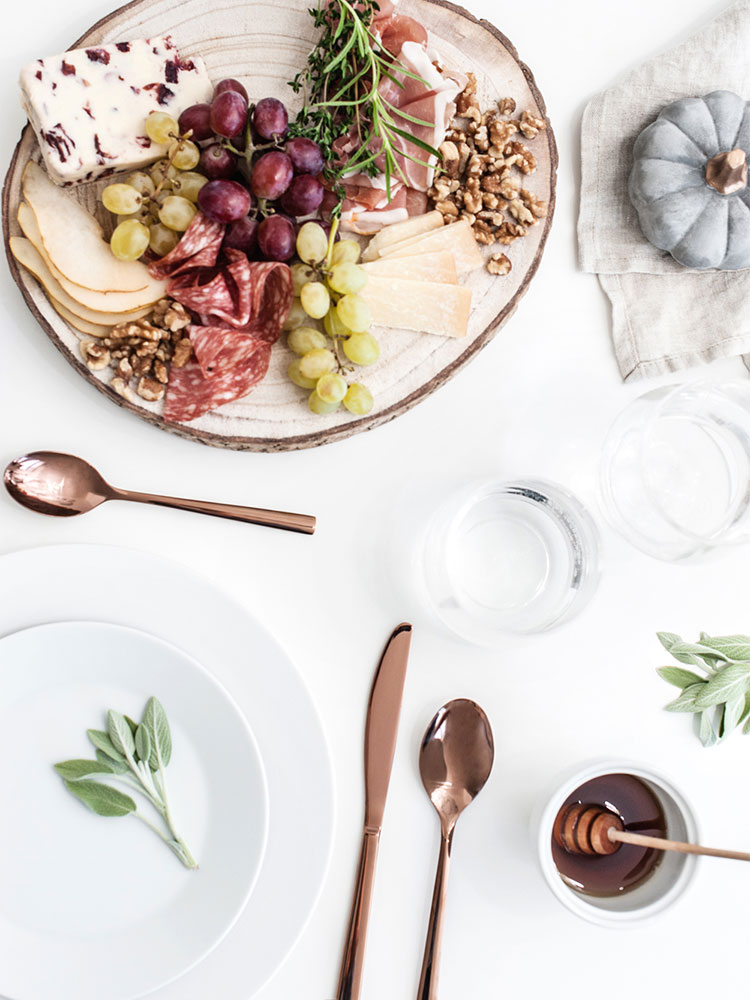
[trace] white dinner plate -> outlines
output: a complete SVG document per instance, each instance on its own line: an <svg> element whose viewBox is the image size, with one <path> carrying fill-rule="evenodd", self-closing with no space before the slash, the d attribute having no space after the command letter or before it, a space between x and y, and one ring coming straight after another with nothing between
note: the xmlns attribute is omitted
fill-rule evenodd
<svg viewBox="0 0 750 1000"><path fill-rule="evenodd" d="M266 784L258 749L243 715L221 685L195 661L167 642L123 626L74 622L37 626L0 639L0 788L3 804L3 848L0 852L0 989L15 1000L103 1000L133 1000L178 977L217 944L239 916L260 870L268 829ZM172 730L173 752L166 774L171 811L181 834L200 867L190 872L144 823L132 816L103 818L92 813L67 791L52 765L60 760L95 757L86 729L107 729L106 710L111 708L138 720L152 694L163 704ZM161 826L161 818L148 802L132 791L143 817ZM131 793L124 783L110 780L116 788Z"/></svg>
<svg viewBox="0 0 750 1000"><path fill-rule="evenodd" d="M171 983L153 992L149 1000L250 1000L285 960L304 928L317 900L329 862L334 819L333 787L329 755L318 716L300 676L280 646L248 612L227 593L180 564L137 550L95 545L62 545L16 552L0 557L0 636L46 622L86 620L131 626L168 641L202 664L232 696L249 725L258 747L267 780L269 836L258 879L248 902L232 929L204 959ZM92 822L98 837L101 824L130 821L93 817L81 807L80 818ZM116 976L121 965L140 962L140 956L123 950L111 975ZM110 1000L109 979L101 985L97 1000ZM302 832L299 817L315 817ZM63 1000L80 1000L76 991L67 992ZM77 723L69 729L74 740L80 730Z"/></svg>

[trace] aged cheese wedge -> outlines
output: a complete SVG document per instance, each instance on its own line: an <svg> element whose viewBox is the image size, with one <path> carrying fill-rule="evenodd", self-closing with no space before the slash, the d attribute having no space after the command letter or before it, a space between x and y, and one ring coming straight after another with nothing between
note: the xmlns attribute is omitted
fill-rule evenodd
<svg viewBox="0 0 750 1000"><path fill-rule="evenodd" d="M466 221L462 220L424 235L415 236L402 241L389 248L381 256L391 259L407 257L412 255L443 250L449 251L454 255L459 276L482 266L483 260L470 226Z"/></svg>
<svg viewBox="0 0 750 1000"><path fill-rule="evenodd" d="M51 273L44 260L30 240L22 237L11 237L9 243L11 251L16 260L34 275L44 288L54 307L70 322L67 313L77 317L84 323L108 329L119 323L136 319L151 312L151 305L126 313L113 313L101 312L87 308L68 295Z"/></svg>
<svg viewBox="0 0 750 1000"><path fill-rule="evenodd" d="M383 258L361 265L366 272L371 275L398 277L406 279L452 284L458 284L455 259L452 253L445 251L437 251L398 259Z"/></svg>
<svg viewBox="0 0 750 1000"><path fill-rule="evenodd" d="M35 214L27 204L22 202L18 210L18 221L21 229L37 250L52 275L66 293L77 302L89 309L107 313L130 313L153 303L166 294L167 283L162 281L153 281L148 289L140 292L101 292L85 289L72 283L60 273L51 260L42 241Z"/></svg>
<svg viewBox="0 0 750 1000"><path fill-rule="evenodd" d="M54 299L50 298L50 302L52 306L65 321L76 330L81 333L94 337L103 337L108 335L113 327L105 326L89 322L79 317L72 313Z"/></svg>
<svg viewBox="0 0 750 1000"><path fill-rule="evenodd" d="M43 243L48 256L57 270L73 283L84 288L103 292L147 292L153 282L146 266L139 261L121 261L114 257L96 220L64 190L54 184L38 164L30 160L23 173L22 182L24 197L34 211Z"/></svg>
<svg viewBox="0 0 750 1000"><path fill-rule="evenodd" d="M422 215L416 216L386 227L376 234L368 245L363 254L362 261L371 261L382 255L383 251L396 243L415 236L422 235L442 227L444 223L443 215L436 210Z"/></svg>
<svg viewBox="0 0 750 1000"><path fill-rule="evenodd" d="M372 313L373 323L377 325L457 337L465 336L468 326L471 302L471 290L462 286L389 277L370 274L366 285L359 294L368 302Z"/></svg>

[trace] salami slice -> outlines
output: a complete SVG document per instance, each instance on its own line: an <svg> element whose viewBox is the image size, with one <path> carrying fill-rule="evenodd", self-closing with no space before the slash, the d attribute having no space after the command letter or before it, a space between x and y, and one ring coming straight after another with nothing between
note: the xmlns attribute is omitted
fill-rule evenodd
<svg viewBox="0 0 750 1000"><path fill-rule="evenodd" d="M272 344L279 338L293 301L293 283L290 270L287 265L276 262L258 262L250 264L252 271L250 320L245 329L249 333Z"/></svg>
<svg viewBox="0 0 750 1000"><path fill-rule="evenodd" d="M191 421L207 412L247 394L266 374L273 344L278 340L293 300L293 284L289 267L281 262L250 262L242 251L221 246L225 227L209 220L199 212L174 250L150 267L152 275L170 279L166 293L199 317L200 322L192 325L189 332L196 359L181 369L172 368L164 405L164 419L175 422Z"/></svg>
<svg viewBox="0 0 750 1000"><path fill-rule="evenodd" d="M253 286L256 280L253 268L259 266L250 263L242 251L226 248L223 253L229 262L218 269L213 267L197 271L187 271L174 278L168 286L168 294L192 311L202 316L209 316L209 323L219 320L239 328L247 326L252 316Z"/></svg>
<svg viewBox="0 0 750 1000"><path fill-rule="evenodd" d="M206 327L194 326L189 333L198 359L179 369L171 369L163 414L166 420L180 423L191 421L216 408L245 395L264 378L269 366L272 344L242 332L222 327Z"/></svg>
<svg viewBox="0 0 750 1000"><path fill-rule="evenodd" d="M176 246L162 258L149 264L149 272L152 277L163 280L174 277L189 269L214 266L217 261L226 226L210 220L200 212L198 212Z"/></svg>

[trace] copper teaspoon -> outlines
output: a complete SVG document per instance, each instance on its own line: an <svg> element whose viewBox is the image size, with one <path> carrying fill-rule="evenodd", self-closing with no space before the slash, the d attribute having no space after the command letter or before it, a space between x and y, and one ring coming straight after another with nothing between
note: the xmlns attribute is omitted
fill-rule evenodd
<svg viewBox="0 0 750 1000"><path fill-rule="evenodd" d="M441 825L441 843L433 897L417 1000L436 1000L441 946L444 907L453 835L458 817L480 792L491 773L494 757L494 744L490 724L483 710L472 700L459 699L449 702L440 709L430 724L423 739L419 759L422 782L439 816Z"/></svg>
<svg viewBox="0 0 750 1000"><path fill-rule="evenodd" d="M104 502L113 499L159 505L308 534L314 534L317 520L313 516L204 501L191 500L118 489L108 484L93 466L80 458L69 454L45 451L32 452L9 463L5 470L4 481L7 490L16 501L34 511L55 516L72 516L90 511Z"/></svg>

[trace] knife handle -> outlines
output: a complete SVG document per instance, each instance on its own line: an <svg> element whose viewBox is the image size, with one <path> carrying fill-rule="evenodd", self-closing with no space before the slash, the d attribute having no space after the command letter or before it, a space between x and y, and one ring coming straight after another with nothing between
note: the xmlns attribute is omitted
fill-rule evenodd
<svg viewBox="0 0 750 1000"><path fill-rule="evenodd" d="M367 932L379 842L380 830L365 828L363 838L349 925L336 996L336 1000L358 1000L360 994Z"/></svg>

